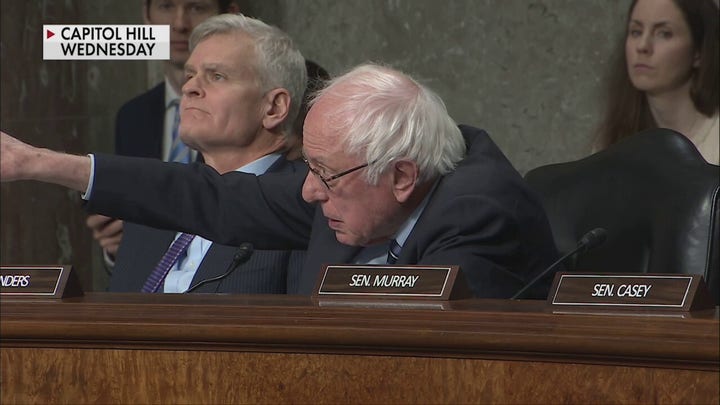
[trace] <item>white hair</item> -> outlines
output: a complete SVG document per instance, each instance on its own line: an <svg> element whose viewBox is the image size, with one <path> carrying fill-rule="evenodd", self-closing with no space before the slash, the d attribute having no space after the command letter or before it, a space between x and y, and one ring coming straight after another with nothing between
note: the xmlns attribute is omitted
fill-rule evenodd
<svg viewBox="0 0 720 405"><path fill-rule="evenodd" d="M417 162L419 173L418 182L428 181L451 172L465 155L466 146L458 126L448 114L445 104L437 94L399 71L373 64L364 64L333 80L317 94L312 103L331 97L333 108L325 118L327 123L344 135L343 144L349 154L363 154L370 164L366 172L366 178L369 184L377 184L378 177L397 159L405 158Z"/></svg>
<svg viewBox="0 0 720 405"><path fill-rule="evenodd" d="M256 53L255 68L262 90L267 91L276 88L284 88L289 92L291 100L288 115L283 123L282 128L286 135L291 133L293 124L299 112L307 80L307 76L304 57L289 36L277 27L271 26L259 20L239 14L221 14L209 18L197 26L190 36L189 43L191 52L201 41L213 35L239 32L250 36L254 41L254 46Z"/></svg>

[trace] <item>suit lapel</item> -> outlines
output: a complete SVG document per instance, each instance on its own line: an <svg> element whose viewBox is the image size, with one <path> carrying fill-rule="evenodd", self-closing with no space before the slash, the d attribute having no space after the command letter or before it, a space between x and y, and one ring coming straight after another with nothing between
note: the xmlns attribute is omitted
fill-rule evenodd
<svg viewBox="0 0 720 405"><path fill-rule="evenodd" d="M176 233L172 231L161 230L132 224L137 227L141 227L141 237L136 237L133 235L127 237L128 240L134 240L143 244L136 248L131 244L126 248L133 252L156 252L158 253L148 255L144 254L137 255L126 263L132 263L131 268L120 269L116 268L118 280L127 279L129 291L140 291L145 281L149 276L160 261L173 241Z"/></svg>
<svg viewBox="0 0 720 405"><path fill-rule="evenodd" d="M212 243L205 255L199 267L192 280L190 285L194 285L201 281L221 275L226 271L234 256L236 248ZM287 160L282 156L270 166L266 172L282 172L289 168Z"/></svg>
<svg viewBox="0 0 720 405"><path fill-rule="evenodd" d="M314 287L322 270L322 266L326 264L343 264L352 263L352 259L362 250L362 247L344 245L338 242L335 236L335 232L327 226L327 222L320 209L318 208L315 216L310 246L308 248L306 261L299 282L298 289L298 293L307 295L311 294Z"/></svg>
<svg viewBox="0 0 720 405"><path fill-rule="evenodd" d="M227 266L231 263L233 255L232 254L228 254L227 249L231 249L230 247L225 247L226 249L221 249L224 247L215 243L212 243L201 262L199 267L190 284L193 285L200 281L221 275L226 271Z"/></svg>

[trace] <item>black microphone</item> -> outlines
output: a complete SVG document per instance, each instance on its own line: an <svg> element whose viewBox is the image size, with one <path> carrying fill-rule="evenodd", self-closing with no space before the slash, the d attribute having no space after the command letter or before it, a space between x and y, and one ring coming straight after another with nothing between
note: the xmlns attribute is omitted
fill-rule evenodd
<svg viewBox="0 0 720 405"><path fill-rule="evenodd" d="M601 228L595 228L582 236L575 248L557 260L543 271L514 295L510 299L516 299L521 296L532 286L560 264L566 261L570 257L576 253L581 254L602 244L606 240L607 234L605 229Z"/></svg>
<svg viewBox="0 0 720 405"><path fill-rule="evenodd" d="M189 293L206 284L212 282L224 279L228 276L238 267L249 260L253 253L254 249L252 244L248 243L243 243L238 248L231 262L223 274L210 278L202 280L187 289L182 293Z"/></svg>

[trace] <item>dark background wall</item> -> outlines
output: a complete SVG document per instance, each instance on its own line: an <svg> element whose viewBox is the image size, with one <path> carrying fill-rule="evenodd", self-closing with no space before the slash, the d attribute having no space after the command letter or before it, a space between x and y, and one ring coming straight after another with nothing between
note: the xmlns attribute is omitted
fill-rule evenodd
<svg viewBox="0 0 720 405"><path fill-rule="evenodd" d="M109 0L0 0L0 128L30 143L73 153L86 153L90 151L112 152L114 113L124 101L148 88L146 62L118 61L42 61L42 24L141 24L140 5L139 1ZM85 289L103 288L106 281L99 249L84 224L86 214L81 208L80 194L58 187L29 182L2 184L0 191L0 263L5 264L71 264L77 269Z"/></svg>
<svg viewBox="0 0 720 405"><path fill-rule="evenodd" d="M624 25L626 0L244 0L243 10L287 31L297 42L304 54L327 68L334 75L365 61L381 62L408 72L438 92L443 98L456 121L486 128L521 173L543 164L577 159L588 154L600 110L598 100L607 61ZM157 62L127 61L42 61L42 24L141 24L141 0L0 0L0 127L30 143L75 153L94 151L112 152L114 114L122 103L163 78ZM78 271L86 289L103 289L107 281L97 247L86 229L79 194L56 187L26 182L0 186L0 262L4 264L73 264Z"/></svg>

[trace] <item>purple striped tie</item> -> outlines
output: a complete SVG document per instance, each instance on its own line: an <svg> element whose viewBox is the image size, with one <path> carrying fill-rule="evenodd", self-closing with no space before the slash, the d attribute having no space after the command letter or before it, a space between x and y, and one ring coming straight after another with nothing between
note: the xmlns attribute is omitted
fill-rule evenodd
<svg viewBox="0 0 720 405"><path fill-rule="evenodd" d="M395 239L394 239L390 242L389 246L387 258L387 264L395 264L399 257L401 250L402 247L399 245Z"/></svg>
<svg viewBox="0 0 720 405"><path fill-rule="evenodd" d="M146 281L140 292L148 292L152 293L157 292L173 265L178 259L187 249L190 243L196 235L182 233L171 245Z"/></svg>

